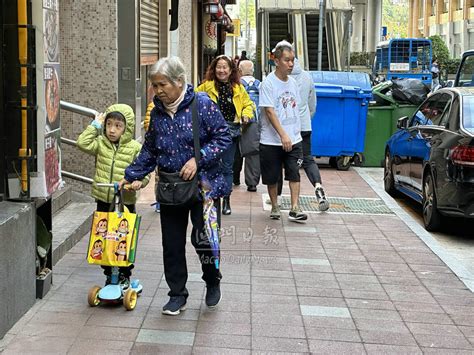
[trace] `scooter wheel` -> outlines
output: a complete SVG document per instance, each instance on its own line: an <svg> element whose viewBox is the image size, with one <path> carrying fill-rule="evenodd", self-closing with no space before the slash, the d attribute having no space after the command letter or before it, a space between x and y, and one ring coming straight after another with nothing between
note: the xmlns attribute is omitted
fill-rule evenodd
<svg viewBox="0 0 474 355"><path fill-rule="evenodd" d="M95 307L99 305L100 304L100 300L98 296L99 292L101 289L102 288L98 286L94 286L89 290L88 297L88 302L91 307Z"/></svg>
<svg viewBox="0 0 474 355"><path fill-rule="evenodd" d="M125 293L123 300L123 304L125 308L129 311L133 310L136 307L137 299L138 296L136 291L129 288Z"/></svg>

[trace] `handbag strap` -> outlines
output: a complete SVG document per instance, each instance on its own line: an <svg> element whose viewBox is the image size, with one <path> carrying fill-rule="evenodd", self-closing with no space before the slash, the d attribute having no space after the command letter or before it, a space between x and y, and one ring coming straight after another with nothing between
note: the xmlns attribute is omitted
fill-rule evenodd
<svg viewBox="0 0 474 355"><path fill-rule="evenodd" d="M199 129L199 125L197 107L197 95L195 92L195 95L191 104L192 116L192 126L194 145L196 164L198 166L199 162L201 155L200 150Z"/></svg>

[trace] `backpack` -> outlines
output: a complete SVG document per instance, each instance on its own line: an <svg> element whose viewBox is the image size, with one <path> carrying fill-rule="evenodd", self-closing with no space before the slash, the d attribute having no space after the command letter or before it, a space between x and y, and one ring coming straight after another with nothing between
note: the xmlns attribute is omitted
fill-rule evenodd
<svg viewBox="0 0 474 355"><path fill-rule="evenodd" d="M256 106L256 111L254 112L256 120L257 118L258 120L259 112L259 87L261 83L258 79L255 79L250 86L245 80L241 80L241 82L245 89L249 95L250 99L253 101Z"/></svg>

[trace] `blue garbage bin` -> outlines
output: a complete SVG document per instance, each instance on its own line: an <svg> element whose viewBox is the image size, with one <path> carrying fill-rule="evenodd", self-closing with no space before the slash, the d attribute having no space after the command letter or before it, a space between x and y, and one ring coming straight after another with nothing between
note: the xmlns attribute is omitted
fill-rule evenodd
<svg viewBox="0 0 474 355"><path fill-rule="evenodd" d="M363 159L362 153L364 150L365 134L368 104L372 97L370 80L368 74L362 73L338 72L311 72L315 85L317 97L317 110L312 119L312 155L320 157L330 157L330 164L340 170L347 170L353 161L360 164Z"/></svg>

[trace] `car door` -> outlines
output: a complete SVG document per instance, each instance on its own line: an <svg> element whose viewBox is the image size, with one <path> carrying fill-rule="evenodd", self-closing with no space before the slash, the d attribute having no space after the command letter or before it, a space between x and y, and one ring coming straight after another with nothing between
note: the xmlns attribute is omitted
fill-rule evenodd
<svg viewBox="0 0 474 355"><path fill-rule="evenodd" d="M452 98L451 93L441 92L433 95L426 101L422 108L425 120L416 122L413 127L412 134L412 138L410 142L410 170L411 186L421 200L422 192L422 183L424 162L430 160L431 149L440 145L441 140L440 135L444 130L447 120L449 117Z"/></svg>

